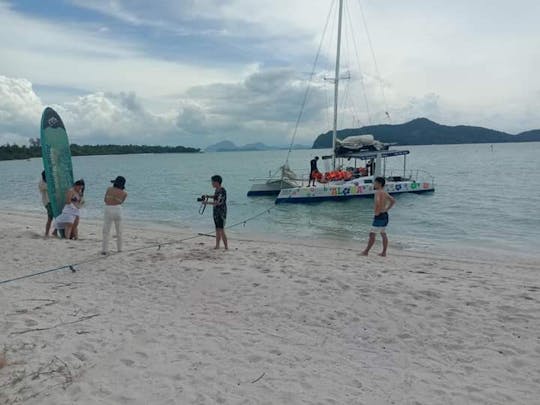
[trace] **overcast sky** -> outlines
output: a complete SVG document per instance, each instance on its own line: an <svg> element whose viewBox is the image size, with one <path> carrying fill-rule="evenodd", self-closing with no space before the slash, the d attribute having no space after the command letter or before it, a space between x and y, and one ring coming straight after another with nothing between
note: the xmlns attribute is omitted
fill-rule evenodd
<svg viewBox="0 0 540 405"><path fill-rule="evenodd" d="M288 144L322 36L321 55L296 143L311 144L315 136L330 129L332 84L324 78L332 75L336 33L335 1L329 0L96 0L0 1L0 145L9 142L25 143L29 137L39 136L39 121L43 108L49 104L61 114L73 143L134 143L203 146L225 139L241 144L255 142L279 145ZM540 2L533 0L407 0L345 0L342 74L351 78L342 81L340 127L389 122L384 113L388 110L393 124L424 116L442 123L480 125L514 133L540 127ZM376 63L375 64L360 10L364 13ZM322 34L329 15L327 33Z"/></svg>

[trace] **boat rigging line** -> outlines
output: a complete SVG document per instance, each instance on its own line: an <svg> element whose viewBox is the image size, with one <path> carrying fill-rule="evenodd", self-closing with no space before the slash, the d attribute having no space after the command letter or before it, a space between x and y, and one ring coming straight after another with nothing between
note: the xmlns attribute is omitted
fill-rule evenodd
<svg viewBox="0 0 540 405"><path fill-rule="evenodd" d="M372 44L371 38L367 24L363 8L360 0L358 0L358 3L363 24L367 39L372 58L374 63L375 73L380 84L381 93L383 100L385 110L385 114L391 124L392 122L388 109L388 105L384 88L384 84L382 80L378 66L377 60L375 54Z"/></svg>
<svg viewBox="0 0 540 405"><path fill-rule="evenodd" d="M301 108L296 120L295 125L291 139L285 162L285 165L288 165L290 155L293 148L299 125L302 118L307 101L311 88L312 81L315 74L322 47L328 26L330 19L334 6L336 0L332 0L332 3L329 11L327 17L323 32L318 48L316 56L314 60L311 72L309 78L308 85L305 91L301 106Z"/></svg>
<svg viewBox="0 0 540 405"><path fill-rule="evenodd" d="M351 14L348 3L345 3L346 9L346 14L349 24L351 39L353 46L355 59L358 65L359 79L362 90L362 94L365 106L365 108L368 120L368 124L372 124L372 119L370 110L370 106L368 100L366 86L360 58L356 39L354 26L352 20ZM353 98L353 109L360 111L361 110L357 108Z"/></svg>

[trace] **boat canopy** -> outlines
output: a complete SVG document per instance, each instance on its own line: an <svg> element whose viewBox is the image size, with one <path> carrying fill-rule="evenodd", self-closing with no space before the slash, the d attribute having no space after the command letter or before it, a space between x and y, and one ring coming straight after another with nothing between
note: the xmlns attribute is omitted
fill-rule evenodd
<svg viewBox="0 0 540 405"><path fill-rule="evenodd" d="M397 156L403 156L408 154L411 152L408 150L383 150L379 151L370 151L352 152L341 154L336 154L336 158L345 158L349 159L351 158L363 160L367 160L376 159L378 155L382 158L392 157ZM333 155L323 156L322 159L332 159Z"/></svg>

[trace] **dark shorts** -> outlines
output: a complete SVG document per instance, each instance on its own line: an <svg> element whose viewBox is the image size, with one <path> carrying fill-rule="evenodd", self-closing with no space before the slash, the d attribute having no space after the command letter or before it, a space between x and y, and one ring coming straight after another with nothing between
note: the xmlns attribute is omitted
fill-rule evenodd
<svg viewBox="0 0 540 405"><path fill-rule="evenodd" d="M48 218L52 220L53 219L53 215L52 206L50 202L45 206L45 207L47 211Z"/></svg>
<svg viewBox="0 0 540 405"><path fill-rule="evenodd" d="M372 226L376 228L383 228L387 226L389 221L389 217L387 212L383 212L385 213L381 213L378 215L374 216Z"/></svg>
<svg viewBox="0 0 540 405"><path fill-rule="evenodd" d="M215 228L218 229L224 229L226 221L226 215L214 214L213 219L214 217Z"/></svg>

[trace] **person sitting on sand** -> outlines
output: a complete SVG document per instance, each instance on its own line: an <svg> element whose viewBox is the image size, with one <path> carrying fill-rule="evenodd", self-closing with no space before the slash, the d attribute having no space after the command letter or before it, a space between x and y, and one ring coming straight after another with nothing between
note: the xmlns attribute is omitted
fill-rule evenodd
<svg viewBox="0 0 540 405"><path fill-rule="evenodd" d="M111 181L113 185L107 189L104 198L105 207L103 232L102 253L104 255L108 254L108 247L110 230L113 222L115 226L117 239L117 251L122 252L122 205L127 198L127 193L125 190L126 179L119 175L116 179Z"/></svg>
<svg viewBox="0 0 540 405"><path fill-rule="evenodd" d="M40 181L38 186L41 196L43 204L46 209L47 213L47 220L45 230L45 237L48 237L50 230L53 218L52 206L49 199L45 171L42 171Z"/></svg>
<svg viewBox="0 0 540 405"><path fill-rule="evenodd" d="M213 206L213 215L216 231L216 244L215 249L219 249L220 245L220 241L222 241L226 250L228 250L228 241L225 232L225 225L227 214L227 194L225 188L222 187L222 177L218 175L214 175L211 179L212 185L215 189L215 194L212 196L206 195L203 204ZM208 201L211 197L214 201L212 202Z"/></svg>
<svg viewBox="0 0 540 405"><path fill-rule="evenodd" d="M386 227L389 221L388 211L395 205L395 199L384 190L385 180L383 177L377 177L374 182L374 187L375 191L374 198L375 202L374 207L374 217L367 247L362 253L365 257L368 255L370 250L375 243L376 233L380 232L383 244L383 249L379 256L386 256L388 244L388 239L386 233Z"/></svg>
<svg viewBox="0 0 540 405"><path fill-rule="evenodd" d="M67 239L76 239L76 234L73 233L73 228L77 218L80 216L80 212L81 192L84 186L84 181L78 180L66 193L66 201L61 214L56 219L56 229L63 231L63 237Z"/></svg>

